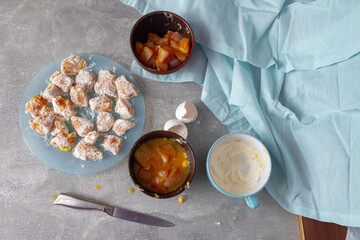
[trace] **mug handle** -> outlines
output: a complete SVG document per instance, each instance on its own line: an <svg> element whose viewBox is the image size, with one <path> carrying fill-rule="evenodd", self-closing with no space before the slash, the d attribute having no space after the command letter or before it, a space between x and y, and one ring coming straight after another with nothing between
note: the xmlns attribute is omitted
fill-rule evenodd
<svg viewBox="0 0 360 240"><path fill-rule="evenodd" d="M256 195L251 195L253 196L245 197L245 200L248 206L253 209L257 208L259 205Z"/></svg>

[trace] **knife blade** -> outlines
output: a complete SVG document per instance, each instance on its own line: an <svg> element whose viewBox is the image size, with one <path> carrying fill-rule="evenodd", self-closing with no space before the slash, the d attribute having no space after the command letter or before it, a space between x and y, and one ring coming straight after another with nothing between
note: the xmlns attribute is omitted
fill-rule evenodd
<svg viewBox="0 0 360 240"><path fill-rule="evenodd" d="M104 212L113 217L121 219L135 222L148 225L164 227L172 227L176 225L165 220L159 218L129 210L118 207L108 206L104 204L94 202L90 200L80 198L68 195L69 194L60 193L53 203L55 205L60 205L72 208L84 210L98 210Z"/></svg>

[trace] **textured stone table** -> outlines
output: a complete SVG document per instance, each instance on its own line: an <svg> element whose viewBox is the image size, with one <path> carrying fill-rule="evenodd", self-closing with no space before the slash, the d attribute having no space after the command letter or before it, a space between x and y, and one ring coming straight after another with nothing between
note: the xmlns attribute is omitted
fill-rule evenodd
<svg viewBox="0 0 360 240"><path fill-rule="evenodd" d="M243 200L227 197L216 191L211 185L206 176L205 165L207 151L217 138L227 133L226 129L200 100L201 87L191 83L178 84L157 82L135 76L136 81L140 84L145 100L146 108L146 119L143 133L162 128L165 121L175 117L174 111L177 105L186 99L194 102L199 111L199 119L194 123L188 124L189 132L188 141L192 146L197 157L197 170L190 189L186 191L187 201L183 204L179 204L176 198L165 200L153 199L137 191L133 195L127 192L128 188L133 186L127 170L127 158L112 168L97 174L81 176L64 174L49 168L33 156L23 140L19 126L19 105L25 88L34 75L46 65L59 57L82 52L99 54L113 59L129 70L132 59L128 40L131 27L140 16L138 12L116 0L108 1L65 1L61 0L31 1L1 0L0 5L0 142L0 239L203 239L300 239L296 216L285 211L270 196L265 190L258 195L260 206L256 211L248 208ZM79 211L52 205L52 194L62 192L73 193L118 206L162 217L175 223L174 228L160 228L142 225L112 218L100 212ZM96 184L103 186L99 191L94 188ZM217 221L223 222L221 226L215 225ZM232 217L237 217L239 221L233 221Z"/></svg>

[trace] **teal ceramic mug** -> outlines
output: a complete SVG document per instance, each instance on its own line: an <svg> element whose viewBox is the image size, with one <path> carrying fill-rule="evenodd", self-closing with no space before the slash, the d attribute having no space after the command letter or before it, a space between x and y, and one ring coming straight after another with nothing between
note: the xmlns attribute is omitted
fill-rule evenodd
<svg viewBox="0 0 360 240"><path fill-rule="evenodd" d="M253 137L248 135L237 133L231 133L219 138L212 146L208 153L206 165L207 173L209 179L212 185L220 192L231 197L244 198L247 204L251 208L257 208L259 205L256 195L266 184L271 174L271 159L267 149L260 141ZM238 191L230 191L227 185L220 180L219 174L223 174L227 178L225 182L229 182L229 177L231 177L235 174L235 180L238 179L244 183L242 178L251 177L250 174L255 175L258 179L250 184L249 187L242 185L240 191L240 183L238 184L239 188ZM232 161L237 167L229 168L229 163L222 161ZM217 171L215 167L224 166L225 170ZM237 187L237 183L233 182L231 188ZM218 160L219 156L224 160Z"/></svg>

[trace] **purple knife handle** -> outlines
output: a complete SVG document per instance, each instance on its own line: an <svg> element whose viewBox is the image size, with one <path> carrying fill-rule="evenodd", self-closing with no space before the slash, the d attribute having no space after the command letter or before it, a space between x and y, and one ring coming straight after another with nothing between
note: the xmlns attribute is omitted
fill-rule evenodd
<svg viewBox="0 0 360 240"><path fill-rule="evenodd" d="M87 200L81 199L65 194L61 193L56 199L53 204L56 205L60 205L72 208L86 210L98 210L104 212L105 212L110 215L112 215L113 211L113 207L104 205L104 204L95 203Z"/></svg>

